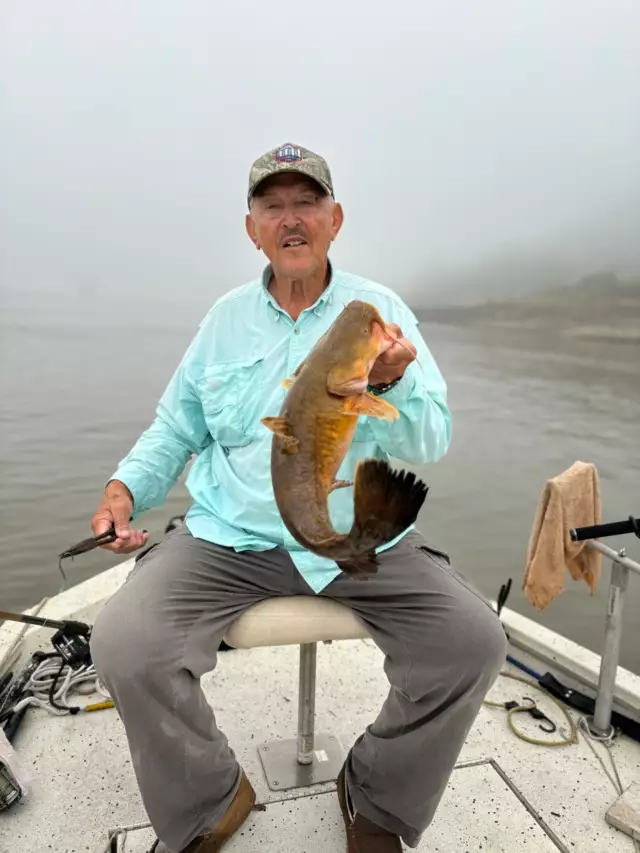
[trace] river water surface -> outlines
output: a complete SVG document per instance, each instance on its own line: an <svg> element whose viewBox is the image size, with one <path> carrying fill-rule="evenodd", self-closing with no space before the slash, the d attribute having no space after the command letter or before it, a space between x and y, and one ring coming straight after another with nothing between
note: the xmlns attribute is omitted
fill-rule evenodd
<svg viewBox="0 0 640 853"><path fill-rule="evenodd" d="M606 521L640 514L640 386L637 345L573 342L559 346L558 338L517 328L503 329L423 324L422 331L448 381L453 421L453 446L445 459L421 472L432 487L417 525L437 544L450 552L456 565L486 593L494 597L507 577L514 580L508 605L596 651L601 651L609 567L606 563L596 596L567 575L565 592L539 615L521 594L526 548L537 503L546 481L579 460L594 462L599 470ZM122 320L102 302L79 296L3 294L0 327L0 484L0 608L23 608L60 589L56 553L91 533L88 525L104 481L153 417L155 404L208 305L149 302L126 310ZM632 577L627 599L621 664L640 674L639 616L640 578ZM156 539L170 515L186 511L189 496L180 480L164 508L148 513L143 524ZM110 566L114 559L106 552L95 552L66 563L70 583L76 583ZM630 536L609 541L614 548L625 544L630 557L640 560L640 541Z"/></svg>

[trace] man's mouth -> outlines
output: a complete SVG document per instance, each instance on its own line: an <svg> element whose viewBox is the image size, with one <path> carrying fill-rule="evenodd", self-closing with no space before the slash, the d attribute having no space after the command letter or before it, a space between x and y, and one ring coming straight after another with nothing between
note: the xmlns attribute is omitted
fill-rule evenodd
<svg viewBox="0 0 640 853"><path fill-rule="evenodd" d="M304 238L295 236L290 236L285 238L282 242L282 248L289 248L298 247L303 245L307 245L307 241Z"/></svg>

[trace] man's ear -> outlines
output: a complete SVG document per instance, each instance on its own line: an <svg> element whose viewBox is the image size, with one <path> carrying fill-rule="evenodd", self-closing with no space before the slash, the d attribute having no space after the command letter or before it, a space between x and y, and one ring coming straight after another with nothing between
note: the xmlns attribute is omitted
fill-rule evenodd
<svg viewBox="0 0 640 853"><path fill-rule="evenodd" d="M245 218L245 224L246 232L256 248L256 249L260 250L260 245L257 236L254 222L251 214L249 212Z"/></svg>
<svg viewBox="0 0 640 853"><path fill-rule="evenodd" d="M344 221L344 212L341 204L336 202L333 207L332 216L331 239L335 240L341 228Z"/></svg>

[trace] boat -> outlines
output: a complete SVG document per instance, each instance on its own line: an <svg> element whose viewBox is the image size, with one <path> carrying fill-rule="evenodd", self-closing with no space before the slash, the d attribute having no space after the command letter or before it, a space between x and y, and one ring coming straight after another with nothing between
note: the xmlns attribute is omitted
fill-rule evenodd
<svg viewBox="0 0 640 853"><path fill-rule="evenodd" d="M494 600L509 641L507 659L470 732L435 818L416 850L432 853L553 853L638 853L640 846L640 676L618 666L622 611L627 583L639 581L640 565L601 541L607 535L639 532L636 519L570 532L611 561L604 645L599 655L507 608L510 580ZM268 618L271 602L248 623L231 630L215 671L202 680L204 691L256 791L259 806L224 850L232 853L251 851L345 853L346 841L335 790L335 776L345 749L375 716L388 690L380 651L356 624L334 609L314 610L319 603L309 597L309 610L287 623L291 629L274 645L260 635L260 618ZM54 692L59 709L47 705L51 675L15 720L6 741L23 775L19 781L0 756L0 851L13 853L42 850L63 853L147 853L154 838L138 792L121 721L86 656L84 629L125 579L135 561L131 558L19 614L28 621L4 621L0 632L0 698L39 651L62 656L45 659L63 667L65 654L76 668L66 665Z"/></svg>

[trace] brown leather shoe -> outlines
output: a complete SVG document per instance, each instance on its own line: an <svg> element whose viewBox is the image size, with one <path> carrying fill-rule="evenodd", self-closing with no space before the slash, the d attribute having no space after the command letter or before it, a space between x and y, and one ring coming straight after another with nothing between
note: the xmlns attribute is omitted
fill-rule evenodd
<svg viewBox="0 0 640 853"><path fill-rule="evenodd" d="M233 836L246 820L255 805L256 794L254 790L243 771L239 788L227 811L220 820L212 832L198 837L187 846L183 853L216 853L221 850L224 844Z"/></svg>
<svg viewBox="0 0 640 853"><path fill-rule="evenodd" d="M245 821L255 806L256 794L243 770L239 787L229 807L212 832L199 836L192 841L181 853L218 853L224 845L239 829ZM164 845L156 841L148 853L153 853L164 850Z"/></svg>
<svg viewBox="0 0 640 853"><path fill-rule="evenodd" d="M348 853L402 853L402 845L399 837L378 826L362 815L352 811L346 789L345 769L343 765L337 780L337 793L346 828Z"/></svg>

